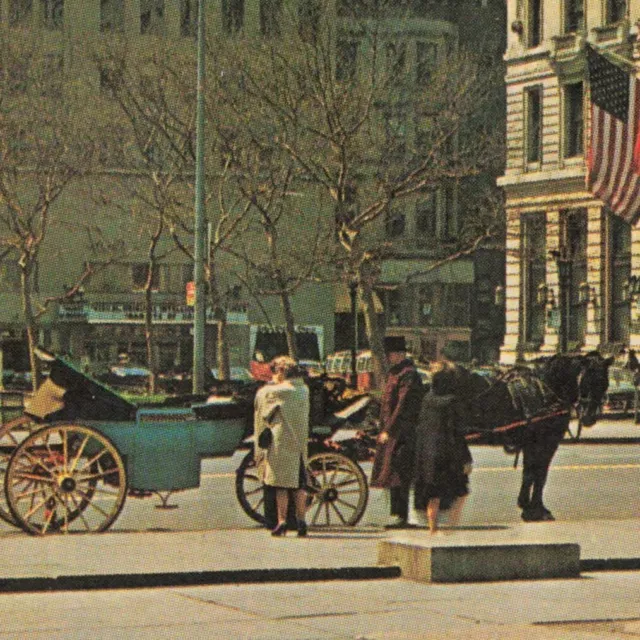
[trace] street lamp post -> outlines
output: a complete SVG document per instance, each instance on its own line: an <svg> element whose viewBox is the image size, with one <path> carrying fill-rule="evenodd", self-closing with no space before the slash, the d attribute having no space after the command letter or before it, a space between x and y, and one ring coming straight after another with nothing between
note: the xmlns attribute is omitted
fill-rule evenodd
<svg viewBox="0 0 640 640"><path fill-rule="evenodd" d="M350 384L353 389L357 389L357 362L358 340L358 315L357 302L358 284L357 280L354 279L349 282L349 288L351 307L351 313L353 328L353 334L351 344L351 363Z"/></svg>
<svg viewBox="0 0 640 640"><path fill-rule="evenodd" d="M559 310L560 314L559 321L559 347L561 353L566 353L568 347L567 343L568 339L569 303L569 288L571 277L571 258L567 255L566 248L559 250L550 251L556 262L558 272L559 284Z"/></svg>
<svg viewBox="0 0 640 640"><path fill-rule="evenodd" d="M193 394L201 394L204 390L205 338L206 320L205 314L206 302L206 296L204 276L205 242L204 181L205 176L204 165L204 117L205 49L205 0L198 0L197 31L197 98L195 192L194 280L195 290L193 337Z"/></svg>

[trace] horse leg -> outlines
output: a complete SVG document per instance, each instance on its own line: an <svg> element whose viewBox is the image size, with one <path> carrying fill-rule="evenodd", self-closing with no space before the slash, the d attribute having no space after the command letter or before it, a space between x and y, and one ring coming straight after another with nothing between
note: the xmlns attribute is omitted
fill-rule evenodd
<svg viewBox="0 0 640 640"><path fill-rule="evenodd" d="M538 431L525 447L525 453L524 460L528 459L530 466L530 474L532 478L530 501L527 508L523 510L523 519L530 521L550 521L554 520L552 513L544 506L543 495L550 466L564 434L566 427L562 420L556 419Z"/></svg>

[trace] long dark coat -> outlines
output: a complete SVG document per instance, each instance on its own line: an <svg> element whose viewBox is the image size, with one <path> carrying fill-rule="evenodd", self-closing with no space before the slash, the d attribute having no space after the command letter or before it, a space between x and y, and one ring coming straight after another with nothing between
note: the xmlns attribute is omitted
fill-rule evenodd
<svg viewBox="0 0 640 640"><path fill-rule="evenodd" d="M390 369L381 402L380 423L381 432L389 433L389 438L386 443L377 445L371 477L371 487L390 488L408 484L411 480L413 467L415 430L424 390L420 377L412 361L405 359Z"/></svg>
<svg viewBox="0 0 640 640"><path fill-rule="evenodd" d="M463 470L465 465L472 461L471 453L461 430L461 416L454 395L436 395L432 391L424 397L416 431L414 476L415 498L415 508L424 510L429 499L437 497L448 500L468 494L467 479Z"/></svg>

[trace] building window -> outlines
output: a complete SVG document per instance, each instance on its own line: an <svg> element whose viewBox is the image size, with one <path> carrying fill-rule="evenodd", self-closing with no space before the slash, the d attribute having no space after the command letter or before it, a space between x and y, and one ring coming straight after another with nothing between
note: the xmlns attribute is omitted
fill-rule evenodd
<svg viewBox="0 0 640 640"><path fill-rule="evenodd" d="M565 33L572 33L584 30L585 25L584 16L584 0L565 0L565 22L564 29Z"/></svg>
<svg viewBox="0 0 640 640"><path fill-rule="evenodd" d="M59 52L45 55L44 62L44 68L42 90L42 95L53 97L60 97L62 93L63 79L63 56Z"/></svg>
<svg viewBox="0 0 640 640"><path fill-rule="evenodd" d="M443 200L444 198L442 229L441 236L443 241L448 242L454 241L458 236L459 229L458 228L457 203L457 189L455 185L449 183L442 191Z"/></svg>
<svg viewBox="0 0 640 640"><path fill-rule="evenodd" d="M103 95L113 97L123 81L123 73L121 69L117 68L101 68L99 74L100 76L99 80L100 90Z"/></svg>
<svg viewBox="0 0 640 640"><path fill-rule="evenodd" d="M149 267L148 263L136 263L131 266L132 286L134 290L141 290L146 287L149 271ZM151 285L152 289L156 291L159 290L160 282L160 270L157 266L154 270Z"/></svg>
<svg viewBox="0 0 640 640"><path fill-rule="evenodd" d="M401 211L397 209L391 209L386 212L385 223L386 237L389 239L394 239L403 236L405 232L406 223L405 214Z"/></svg>
<svg viewBox="0 0 640 640"><path fill-rule="evenodd" d="M29 24L32 18L32 0L11 0L9 7L9 22L10 26L24 26Z"/></svg>
<svg viewBox="0 0 640 640"><path fill-rule="evenodd" d="M616 215L609 215L608 220L609 238L609 277L611 296L611 320L609 332L609 341L615 343L628 344L630 327L630 303L628 297L627 285L631 272L631 226Z"/></svg>
<svg viewBox="0 0 640 640"><path fill-rule="evenodd" d="M197 17L198 11L197 0L181 0L180 7L180 34L184 37L195 37L197 32Z"/></svg>
<svg viewBox="0 0 640 640"><path fill-rule="evenodd" d="M528 20L527 43L529 47L536 47L542 42L542 0L528 0Z"/></svg>
<svg viewBox="0 0 640 640"><path fill-rule="evenodd" d="M434 191L424 195L416 205L416 233L420 241L428 240L435 241L437 229L437 217L436 194Z"/></svg>
<svg viewBox="0 0 640 640"><path fill-rule="evenodd" d="M470 312L471 308L471 286L466 284L447 284L443 286L443 311L442 326L459 327L465 327L470 325L471 320L471 316Z"/></svg>
<svg viewBox="0 0 640 640"><path fill-rule="evenodd" d="M280 35L282 16L282 0L260 0L259 14L260 18L260 30L262 35L266 37L276 37Z"/></svg>
<svg viewBox="0 0 640 640"><path fill-rule="evenodd" d="M140 34L164 35L164 0L140 0Z"/></svg>
<svg viewBox="0 0 640 640"><path fill-rule="evenodd" d="M387 297L385 309L386 311L386 322L387 326L399 326L404 324L404 317L402 301L402 292L399 288L387 291Z"/></svg>
<svg viewBox="0 0 640 640"><path fill-rule="evenodd" d="M626 4L627 4L625 0L606 0L607 3L606 8L606 18L607 24L618 22L622 20L626 17Z"/></svg>
<svg viewBox="0 0 640 640"><path fill-rule="evenodd" d="M436 66L437 58L437 44L428 42L417 42L416 47L416 83L420 86L426 85L429 81Z"/></svg>
<svg viewBox="0 0 640 640"><path fill-rule="evenodd" d="M405 107L397 105L391 107L387 107L383 114L385 138L386 138L385 155L388 160L395 161L402 159L406 153L407 139L407 112Z"/></svg>
<svg viewBox="0 0 640 640"><path fill-rule="evenodd" d="M348 82L355 80L357 69L357 64L358 42L354 41L339 40L336 44L336 80L340 82Z"/></svg>
<svg viewBox="0 0 640 640"><path fill-rule="evenodd" d="M542 92L541 87L533 87L525 90L526 136L525 140L526 144L525 155L528 163L540 163L542 152L541 144L542 140Z"/></svg>
<svg viewBox="0 0 640 640"><path fill-rule="evenodd" d="M388 42L386 46L386 68L389 81L395 83L402 81L404 77L406 58L406 47L405 43Z"/></svg>
<svg viewBox="0 0 640 640"><path fill-rule="evenodd" d="M583 83L576 83L574 84L566 85L564 89L565 105L565 134L564 157L568 158L583 155L583 134L584 128L583 105Z"/></svg>
<svg viewBox="0 0 640 640"><path fill-rule="evenodd" d="M100 0L100 32L124 32L124 0Z"/></svg>
<svg viewBox="0 0 640 640"><path fill-rule="evenodd" d="M60 30L63 28L64 16L64 0L41 0L43 24L44 28L48 30Z"/></svg>
<svg viewBox="0 0 640 640"><path fill-rule="evenodd" d="M316 42L320 26L320 22L322 14L322 4L321 0L299 0L298 7L298 18L299 34L303 41L312 43Z"/></svg>
<svg viewBox="0 0 640 640"><path fill-rule="evenodd" d="M586 305L581 293L581 285L587 281L587 218L585 210L562 211L561 222L561 241L570 263L570 276L568 280L569 290L567 296L567 308L565 312L568 316L565 322L568 342L574 343L569 346L573 349L583 344L586 327Z"/></svg>
<svg viewBox="0 0 640 640"><path fill-rule="evenodd" d="M222 9L223 13L222 18L222 24L224 32L228 34L234 34L242 30L244 22L244 0L222 0Z"/></svg>
<svg viewBox="0 0 640 640"><path fill-rule="evenodd" d="M536 213L538 214L527 214L522 217L521 241L522 245L522 300L524 308L523 321L523 336L526 343L533 345L540 345L544 339L546 312L546 295L541 295L541 291L545 291L546 269L546 214Z"/></svg>
<svg viewBox="0 0 640 640"><path fill-rule="evenodd" d="M419 287L417 299L418 303L418 324L422 327L433 326L436 320L435 316L436 302L436 293L434 285L420 285Z"/></svg>

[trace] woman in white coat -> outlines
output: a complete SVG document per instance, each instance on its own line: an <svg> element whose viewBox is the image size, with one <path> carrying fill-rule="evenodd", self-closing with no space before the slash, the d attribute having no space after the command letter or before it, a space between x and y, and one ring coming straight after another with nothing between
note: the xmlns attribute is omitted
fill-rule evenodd
<svg viewBox="0 0 640 640"><path fill-rule="evenodd" d="M265 447L255 446L256 465L260 472L263 483L276 489L277 526L270 532L275 536L286 535L286 524L289 496L289 491L293 490L296 508L297 532L300 537L306 536L307 528L305 520L306 502L306 480L307 444L309 429L309 392L303 378L303 373L294 360L286 356L281 356L272 361L273 382L262 387L256 395L254 418L254 434L256 445L262 440ZM265 442L263 431L267 428L271 430L270 442Z"/></svg>

